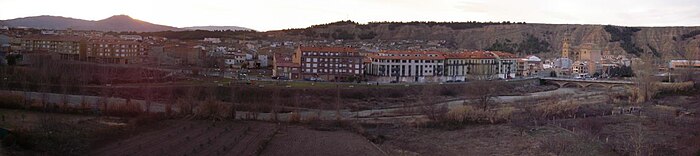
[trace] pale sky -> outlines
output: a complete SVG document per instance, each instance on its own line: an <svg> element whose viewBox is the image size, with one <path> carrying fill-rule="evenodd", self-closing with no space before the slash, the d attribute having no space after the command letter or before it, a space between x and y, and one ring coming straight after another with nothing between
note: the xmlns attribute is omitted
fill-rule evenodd
<svg viewBox="0 0 700 156"><path fill-rule="evenodd" d="M630 26L700 26L700 0L348 0L344 1L328 0L161 0L0 0L0 16L2 20L28 16L51 15L91 20L99 20L115 15L122 14L153 23L178 27L215 25L222 26L242 26L262 31L292 28L304 28L311 25L327 23L342 20L351 20L362 23L373 21L507 21L535 23L574 24L608 24Z"/></svg>

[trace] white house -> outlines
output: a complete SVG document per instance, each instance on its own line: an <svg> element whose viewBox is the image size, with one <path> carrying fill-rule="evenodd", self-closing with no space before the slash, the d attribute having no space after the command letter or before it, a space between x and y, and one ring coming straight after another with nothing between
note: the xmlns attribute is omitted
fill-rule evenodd
<svg viewBox="0 0 700 156"><path fill-rule="evenodd" d="M258 55L257 59L258 65L259 67L264 68L269 66L268 59L268 55Z"/></svg>
<svg viewBox="0 0 700 156"><path fill-rule="evenodd" d="M143 37L139 35L119 35L119 38L126 40L137 41L142 41L143 39Z"/></svg>
<svg viewBox="0 0 700 156"><path fill-rule="evenodd" d="M203 41L206 42L214 43L215 44L220 43L222 42L220 38L204 38Z"/></svg>

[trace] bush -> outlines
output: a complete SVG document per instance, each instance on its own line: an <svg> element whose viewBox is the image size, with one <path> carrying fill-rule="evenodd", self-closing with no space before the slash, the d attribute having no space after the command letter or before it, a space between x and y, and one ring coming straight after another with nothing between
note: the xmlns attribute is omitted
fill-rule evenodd
<svg viewBox="0 0 700 156"><path fill-rule="evenodd" d="M45 117L40 121L40 126L34 128L17 130L12 132L11 137L13 141L9 142L14 146L22 149L46 153L54 155L80 155L88 150L89 144L88 135L83 131L85 130L67 123L60 122L53 118ZM3 140L3 144L8 145Z"/></svg>
<svg viewBox="0 0 700 156"><path fill-rule="evenodd" d="M580 104L579 103L572 100L564 101L560 101L552 100L539 105L538 105L531 109L532 112L539 117L543 118L558 117L569 117L574 115L578 110L580 106Z"/></svg>
<svg viewBox="0 0 700 156"><path fill-rule="evenodd" d="M194 112L196 117L204 119L208 119L221 120L229 116L230 114L230 105L211 99L207 99L209 100L204 101L199 105L195 108Z"/></svg>
<svg viewBox="0 0 700 156"><path fill-rule="evenodd" d="M0 95L0 106L1 108L16 109L22 109L24 108L23 104L24 98L22 95L8 94L10 95Z"/></svg>
<svg viewBox="0 0 700 156"><path fill-rule="evenodd" d="M445 117L446 120L455 122L460 123L490 123L490 124L506 122L511 118L515 109L514 107L507 107L503 108L486 110L482 109L479 109L469 105L464 106L460 106L456 108L449 111Z"/></svg>
<svg viewBox="0 0 700 156"><path fill-rule="evenodd" d="M441 87L440 94L440 95L445 96L458 96L458 92L455 90L447 87L443 87L442 89Z"/></svg>

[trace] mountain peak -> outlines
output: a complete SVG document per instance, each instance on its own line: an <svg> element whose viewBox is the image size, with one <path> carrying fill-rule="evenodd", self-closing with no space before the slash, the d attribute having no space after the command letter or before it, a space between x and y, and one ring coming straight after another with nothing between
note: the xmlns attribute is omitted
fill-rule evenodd
<svg viewBox="0 0 700 156"><path fill-rule="evenodd" d="M99 21L109 21L113 20L118 21L122 21L137 20L127 15L122 14L120 15L114 15L105 19Z"/></svg>
<svg viewBox="0 0 700 156"><path fill-rule="evenodd" d="M155 24L135 19L127 15L122 14L120 15L116 15L97 21L76 19L57 16L39 16L20 18L1 21L6 25L14 27L20 26L23 27L28 27L46 29L64 29L87 30L110 31L125 31L148 32L156 31L177 30L181 30L178 28Z"/></svg>

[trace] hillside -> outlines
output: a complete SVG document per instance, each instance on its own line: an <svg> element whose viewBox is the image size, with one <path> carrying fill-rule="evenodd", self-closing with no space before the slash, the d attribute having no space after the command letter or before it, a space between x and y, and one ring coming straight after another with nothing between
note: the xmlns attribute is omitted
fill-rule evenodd
<svg viewBox="0 0 700 156"><path fill-rule="evenodd" d="M135 19L125 15L116 15L105 19L96 21L78 19L56 16L39 16L19 18L1 21L0 22L1 24L13 27L26 27L44 29L66 29L70 28L76 30L87 30L110 31L125 31L148 32L158 31L177 30L181 30L178 28L155 24Z"/></svg>
<svg viewBox="0 0 700 156"><path fill-rule="evenodd" d="M572 46L599 46L600 50L608 51L612 54L622 54L639 55L643 53L654 54L659 57L670 58L681 58L688 52L700 52L700 37L696 36L700 33L700 27L646 27L634 28L614 26L594 25L531 24L503 22L497 23L464 22L460 23L420 22L399 23L391 22L378 22L366 24L360 24L350 21L343 21L333 23L313 26L303 29L295 29L266 32L271 36L279 38L300 39L370 39L393 40L411 39L432 40L445 40L455 49L492 49L519 52L523 54L538 54L548 57L555 57L560 53L564 38L569 35Z"/></svg>
<svg viewBox="0 0 700 156"><path fill-rule="evenodd" d="M184 27L181 29L194 30L198 30L217 31L227 31L225 30L237 31L241 30L248 31L255 31L252 29L243 27L233 26L193 26L191 27Z"/></svg>

